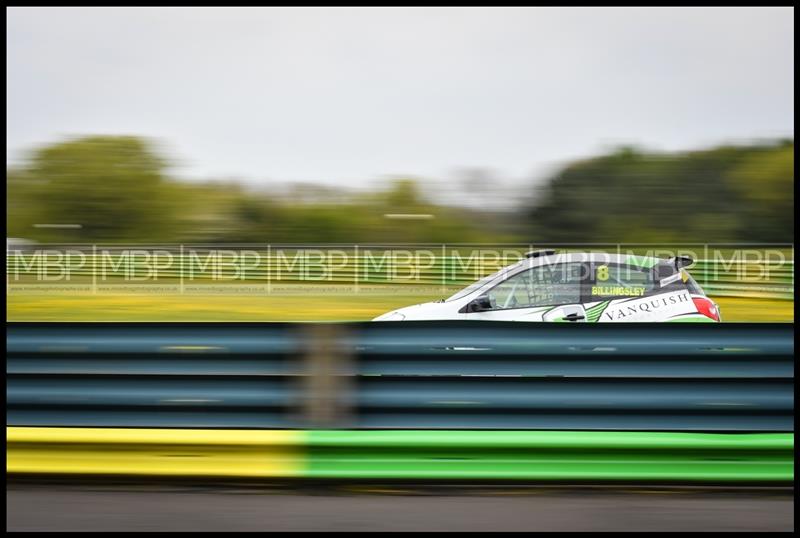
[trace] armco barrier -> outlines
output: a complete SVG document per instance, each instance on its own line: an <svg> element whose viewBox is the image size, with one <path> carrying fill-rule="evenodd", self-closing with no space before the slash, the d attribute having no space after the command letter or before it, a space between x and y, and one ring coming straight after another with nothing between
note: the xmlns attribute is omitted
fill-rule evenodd
<svg viewBox="0 0 800 538"><path fill-rule="evenodd" d="M793 428L793 324L549 324L465 322L393 322L349 324L80 323L10 323L7 334L7 421L13 426L308 429L439 429L792 432Z"/></svg>
<svg viewBox="0 0 800 538"><path fill-rule="evenodd" d="M15 473L155 474L205 476L297 476L317 478L480 478L550 480L789 480L793 472L793 324L543 324L467 322L401 322L348 324L132 323L11 323L7 325L7 375L8 471Z"/></svg>
<svg viewBox="0 0 800 538"><path fill-rule="evenodd" d="M398 323L359 325L352 332L352 345L357 351L356 426L361 428L522 429L538 430L793 431L793 325L735 324L686 327L668 324L624 324L619 326L503 323L485 325L465 323Z"/></svg>
<svg viewBox="0 0 800 538"><path fill-rule="evenodd" d="M12 428L8 432L7 472L18 474L126 475L259 478L278 477L325 479L463 479L618 482L779 482L793 479L793 439L791 434L738 434L732 435L647 432L490 432L461 431L309 431L116 429Z"/></svg>
<svg viewBox="0 0 800 538"><path fill-rule="evenodd" d="M309 433L306 475L315 478L412 479L484 479L557 481L780 481L793 479L793 439L791 434L736 434L732 435L647 432L605 432L507 431L503 432L445 431L314 431Z"/></svg>

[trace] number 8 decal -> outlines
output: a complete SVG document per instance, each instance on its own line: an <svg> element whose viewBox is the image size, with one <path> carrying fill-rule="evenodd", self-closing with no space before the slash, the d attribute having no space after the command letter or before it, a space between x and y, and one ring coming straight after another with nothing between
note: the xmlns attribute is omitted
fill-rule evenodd
<svg viewBox="0 0 800 538"><path fill-rule="evenodd" d="M607 280L609 276L608 271L608 266L604 265L602 265L597 267L596 272L596 280L601 281L605 281Z"/></svg>

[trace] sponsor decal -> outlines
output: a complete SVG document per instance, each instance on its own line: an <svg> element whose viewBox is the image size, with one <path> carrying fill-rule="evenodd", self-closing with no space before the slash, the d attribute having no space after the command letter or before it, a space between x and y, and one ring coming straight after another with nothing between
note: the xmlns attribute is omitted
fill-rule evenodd
<svg viewBox="0 0 800 538"><path fill-rule="evenodd" d="M603 313L604 319L611 321L620 321L628 318L639 317L643 314L647 314L656 313L662 309L678 305L684 305L692 303L689 292L679 292L677 293L654 296L645 300L634 302L629 302L616 308L610 308Z"/></svg>
<svg viewBox="0 0 800 538"><path fill-rule="evenodd" d="M635 287L613 286L593 286L591 292L593 296L630 296L639 297L644 295L646 291L646 287Z"/></svg>
<svg viewBox="0 0 800 538"><path fill-rule="evenodd" d="M586 314L587 322L593 323L598 321L602 313L611 301L604 301L586 309Z"/></svg>

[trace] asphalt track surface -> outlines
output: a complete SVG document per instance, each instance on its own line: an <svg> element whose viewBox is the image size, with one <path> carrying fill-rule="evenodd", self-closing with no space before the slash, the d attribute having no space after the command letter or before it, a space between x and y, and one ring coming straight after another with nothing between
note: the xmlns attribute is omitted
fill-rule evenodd
<svg viewBox="0 0 800 538"><path fill-rule="evenodd" d="M7 485L7 531L420 531L794 531L792 491L775 492L629 491L570 489L541 489L419 490L398 488L351 488L308 490L245 488L208 488L193 486L158 486L18 484Z"/></svg>

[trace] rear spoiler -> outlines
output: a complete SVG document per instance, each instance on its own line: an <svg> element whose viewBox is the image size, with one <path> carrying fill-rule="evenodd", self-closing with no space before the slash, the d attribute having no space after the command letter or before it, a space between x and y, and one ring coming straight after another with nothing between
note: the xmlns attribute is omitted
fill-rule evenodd
<svg viewBox="0 0 800 538"><path fill-rule="evenodd" d="M690 266L694 263L694 259L688 256L675 256L677 257L670 258L666 261L671 265L674 265L675 269L679 269Z"/></svg>
<svg viewBox="0 0 800 538"><path fill-rule="evenodd" d="M677 256L663 261L664 263L658 265L656 278L662 277L659 282L659 286L663 288L668 285L681 279L682 275L681 269L690 265L694 262L693 258L686 256Z"/></svg>

